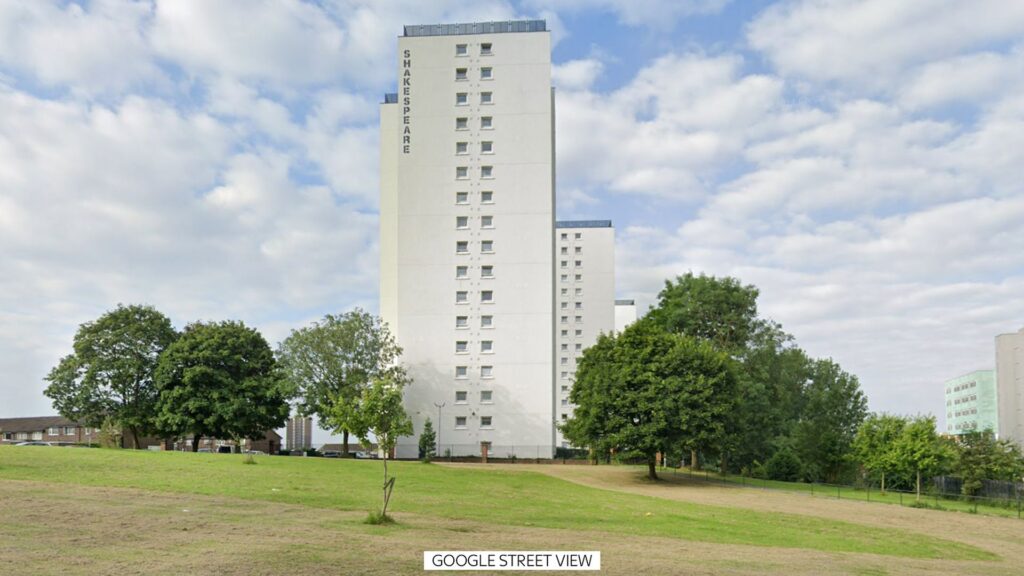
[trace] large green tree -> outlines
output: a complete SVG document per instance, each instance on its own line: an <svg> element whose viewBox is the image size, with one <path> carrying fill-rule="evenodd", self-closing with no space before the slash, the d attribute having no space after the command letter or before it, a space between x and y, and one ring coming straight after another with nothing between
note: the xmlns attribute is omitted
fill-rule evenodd
<svg viewBox="0 0 1024 576"><path fill-rule="evenodd" d="M732 353L738 353L746 346L755 329L757 318L756 300L759 293L756 287L742 284L736 278L698 275L689 272L671 281L666 281L665 286L659 294L658 306L648 314L668 331L710 341L716 348Z"/></svg>
<svg viewBox="0 0 1024 576"><path fill-rule="evenodd" d="M316 415L321 424L343 434L343 451L347 454L349 433L353 428L352 419L356 417L355 410L362 392L374 378L400 378L398 363L401 352L385 323L377 317L358 308L341 315L329 315L307 327L292 331L288 338L280 344L277 354L286 377L297 389L300 412L306 415Z"/></svg>
<svg viewBox="0 0 1024 576"><path fill-rule="evenodd" d="M197 451L201 437L244 439L262 438L267 430L283 426L290 412L288 403L292 390L278 368L271 348L259 332L236 321L207 323L198 322L189 325L178 340L168 347L161 357L156 372L156 381L159 391L157 425L162 434L179 437L188 434L193 436L193 451Z"/></svg>
<svg viewBox="0 0 1024 576"><path fill-rule="evenodd" d="M566 437L576 445L589 446L596 450L639 454L647 461L649 478L657 479L655 455L677 445L696 446L712 445L722 439L727 415L734 403L736 378L726 354L717 351L708 343L678 334L670 334L654 322L645 319L634 324L618 335L601 335L596 344L585 351L579 365L570 398L576 406L573 417L562 426Z"/></svg>
<svg viewBox="0 0 1024 576"><path fill-rule="evenodd" d="M982 489L984 480L994 480L1008 482L1019 482L1024 474L1024 460L1019 445L1008 439L997 440L990 431L973 431L958 437L958 448L959 456L955 470L962 480L962 491L964 495L974 496Z"/></svg>
<svg viewBox="0 0 1024 576"><path fill-rule="evenodd" d="M373 437L383 455L383 470L384 480L382 489L383 495L381 511L379 517L382 521L387 519L387 510L395 481L394 477L389 478L387 463L399 437L413 435L413 424L404 409L402 399L404 386L407 382L404 372L399 369L388 376L374 377L369 386L364 387L355 403L357 409L351 410L341 407L346 413L340 416L346 419L353 432L368 450L371 446Z"/></svg>
<svg viewBox="0 0 1024 576"><path fill-rule="evenodd" d="M908 421L897 441L894 450L895 461L899 463L902 473L916 477L916 500L920 500L922 485L922 477L929 477L947 470L956 455L951 443L938 435L934 416L918 416Z"/></svg>
<svg viewBox="0 0 1024 576"><path fill-rule="evenodd" d="M857 377L844 371L833 360L816 360L811 365L808 382L804 390L805 402L800 420L796 424L793 437L798 454L812 480L822 478L835 483L852 464L852 446L858 428L867 415L867 399L861 391Z"/></svg>
<svg viewBox="0 0 1024 576"><path fill-rule="evenodd" d="M896 451L898 440L902 435L907 424L907 419L899 416L882 413L869 415L857 430L853 445L853 449L855 457L865 470L880 476L882 494L886 492L886 475L896 473L900 468Z"/></svg>
<svg viewBox="0 0 1024 576"><path fill-rule="evenodd" d="M160 354L175 341L177 335L168 318L150 306L139 305L120 306L104 314L94 321L80 325L73 342L74 353L62 358L45 379L50 383L44 392L53 402L54 407L61 415L90 427L99 427L110 421L128 433L134 447L138 448L140 435L152 431L158 393L153 378Z"/></svg>

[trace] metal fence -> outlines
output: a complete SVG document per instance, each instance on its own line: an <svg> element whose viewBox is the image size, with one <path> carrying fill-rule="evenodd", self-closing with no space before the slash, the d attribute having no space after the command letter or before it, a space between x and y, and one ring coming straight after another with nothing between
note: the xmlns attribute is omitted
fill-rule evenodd
<svg viewBox="0 0 1024 576"><path fill-rule="evenodd" d="M692 480L738 487L778 491L811 496L882 503L921 508L927 508L1010 517L1022 518L1022 504L1024 500L1024 484L989 482L995 496L982 494L967 496L955 491L949 491L942 489L961 485L941 476L924 485L920 498L914 490L888 489L883 492L878 484L870 481L861 486L819 483L784 482L729 474L723 475L711 470L694 470L687 468L672 468L672 474L677 477L682 476Z"/></svg>
<svg viewBox="0 0 1024 576"><path fill-rule="evenodd" d="M488 462L500 463L535 462L555 461L568 463L575 462L587 463L587 451L570 449L555 448L550 445L530 445L492 444L486 446L486 458ZM437 448L437 452L432 458L437 461L447 461L482 462L485 457L484 447L479 443L474 444L442 444Z"/></svg>

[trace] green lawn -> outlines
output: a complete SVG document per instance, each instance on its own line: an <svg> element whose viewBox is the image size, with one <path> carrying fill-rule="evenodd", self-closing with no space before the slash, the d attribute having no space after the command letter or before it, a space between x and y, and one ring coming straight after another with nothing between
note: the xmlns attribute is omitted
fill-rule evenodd
<svg viewBox="0 0 1024 576"><path fill-rule="evenodd" d="M783 490L824 497L866 501L911 506L916 502L916 494L889 490L883 495L877 487L869 489L841 486L779 481L750 478L732 474L725 476L713 472L701 471L690 474L687 469L672 471L679 476L691 476L698 479L704 478L710 482L722 482L751 487L763 487L775 490ZM1017 504L1003 505L981 499L976 503L965 500L940 497L936 500L935 495L921 494L921 501L924 505L934 508L937 504L940 509L954 511L975 513L997 516L1018 518Z"/></svg>
<svg viewBox="0 0 1024 576"><path fill-rule="evenodd" d="M392 505L395 512L514 526L526 526L668 537L705 542L809 549L836 552L860 552L903 557L971 560L994 559L994 554L963 544L894 529L883 529L793 514L778 514L673 501L585 487L537 473L449 467L401 461L389 465L398 478ZM382 462L288 457L259 457L255 466L243 465L241 456L230 455L34 447L0 447L0 479L13 479L236 497L342 510L369 510L379 504Z"/></svg>

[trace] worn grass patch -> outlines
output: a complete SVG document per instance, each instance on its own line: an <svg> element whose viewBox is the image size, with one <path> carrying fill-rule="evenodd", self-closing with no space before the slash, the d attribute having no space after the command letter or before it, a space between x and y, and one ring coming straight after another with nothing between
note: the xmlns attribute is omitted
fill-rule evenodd
<svg viewBox="0 0 1024 576"><path fill-rule="evenodd" d="M396 514L408 513L448 520L466 520L494 525L549 528L681 539L687 541L885 555L897 557L961 560L990 560L994 554L969 545L896 529L879 528L794 514L771 513L666 500L585 487L537 473L434 466L400 462L391 467L398 480L391 506ZM244 456L214 454L72 449L40 447L0 447L0 478L198 494L301 505L343 511L366 511L378 505L381 476L381 462L335 459L261 457L258 466L242 466Z"/></svg>

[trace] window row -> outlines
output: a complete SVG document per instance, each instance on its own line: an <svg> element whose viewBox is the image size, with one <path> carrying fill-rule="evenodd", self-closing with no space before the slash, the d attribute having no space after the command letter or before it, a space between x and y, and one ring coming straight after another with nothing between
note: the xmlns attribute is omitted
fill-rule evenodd
<svg viewBox="0 0 1024 576"><path fill-rule="evenodd" d="M568 255L569 251L568 247L564 246L560 250L560 255ZM582 247L577 245L574 249L573 253L578 255L582 253Z"/></svg>
<svg viewBox="0 0 1024 576"><path fill-rule="evenodd" d="M480 342L480 353L493 353L494 349L494 342L490 340L484 340ZM468 353L468 341L456 341L455 348L456 353L463 354Z"/></svg>
<svg viewBox="0 0 1024 576"><path fill-rule="evenodd" d="M482 253L490 253L494 252L494 240L482 240L480 243L480 248ZM456 254L469 254L469 241L456 241Z"/></svg>
<svg viewBox="0 0 1024 576"><path fill-rule="evenodd" d="M560 303L560 307L563 311L569 309L570 303L564 301ZM573 308L573 309L578 310L583 310L583 302L575 302Z"/></svg>
<svg viewBox="0 0 1024 576"><path fill-rule="evenodd" d="M481 228L489 229L494 228L494 218L490 215L480 216L480 224ZM456 229L462 230L469 229L469 216L456 216Z"/></svg>
<svg viewBox="0 0 1024 576"><path fill-rule="evenodd" d="M493 92L487 91L479 92L479 103L483 105L489 105L494 103ZM469 93L465 92L458 92L455 96L455 106L467 106L469 103Z"/></svg>
<svg viewBox="0 0 1024 576"><path fill-rule="evenodd" d="M560 235L560 239L564 241L569 239L569 233L561 233ZM574 234L574 239L578 240L582 239L582 233L578 232L577 232L575 233Z"/></svg>
<svg viewBox="0 0 1024 576"><path fill-rule="evenodd" d="M561 316L560 319L560 323L565 324L569 323L569 316ZM582 323L583 321L583 317L578 315L574 317L575 324L576 323Z"/></svg>
<svg viewBox="0 0 1024 576"><path fill-rule="evenodd" d="M567 260L561 260L560 263L560 267L563 268L568 268L569 266L569 261ZM573 265L573 266L578 267L582 267L582 260L574 260Z"/></svg>
<svg viewBox="0 0 1024 576"><path fill-rule="evenodd" d="M467 428L467 416L455 416L455 429L463 429ZM493 421L491 416L480 416L480 428L493 428Z"/></svg>
<svg viewBox="0 0 1024 576"><path fill-rule="evenodd" d="M494 323L493 316L489 315L482 315L480 318L480 328L494 328ZM456 316L456 329L464 329L469 327L469 316Z"/></svg>
<svg viewBox="0 0 1024 576"><path fill-rule="evenodd" d="M456 117L456 130L469 130L469 117ZM489 116L482 116L480 119L480 129L489 130L493 128L493 117Z"/></svg>
<svg viewBox="0 0 1024 576"><path fill-rule="evenodd" d="M578 287L574 289L574 295L580 298L583 294L583 288ZM568 296L569 292L568 293L568 288L563 287L560 292L562 296Z"/></svg>
<svg viewBox="0 0 1024 576"><path fill-rule="evenodd" d="M75 435L75 427L48 427L47 430L47 435L51 436L66 435ZM86 429L86 434L91 433L91 429Z"/></svg>
<svg viewBox="0 0 1024 576"><path fill-rule="evenodd" d="M561 332L561 336L564 337L568 337L570 332L566 329L562 329ZM583 336L582 335L582 330L580 329L576 329L574 333L574 336L579 337Z"/></svg>
<svg viewBox="0 0 1024 576"><path fill-rule="evenodd" d="M490 279L495 277L494 272L494 265L482 265L480 268L480 278ZM456 279L469 279L469 266L456 266Z"/></svg>
<svg viewBox="0 0 1024 576"><path fill-rule="evenodd" d="M480 154L493 154L494 150L493 141L482 141L480 144ZM469 152L469 142L456 142L456 149L455 151L456 155L467 155Z"/></svg>
<svg viewBox="0 0 1024 576"><path fill-rule="evenodd" d="M468 379L468 366L456 366L455 371L455 379ZM480 366L480 378L493 378L493 366ZM483 391L481 394L481 401L491 401L491 391Z"/></svg>
<svg viewBox="0 0 1024 576"><path fill-rule="evenodd" d="M568 282L569 280L569 275L567 274L561 274L560 277L560 281L563 282ZM582 281L582 275L580 274L575 274L573 280L579 282L577 281Z"/></svg>
<svg viewBox="0 0 1024 576"><path fill-rule="evenodd" d="M484 204L489 204L494 202L494 195L493 191L480 191L480 202ZM463 205L469 205L469 192L456 192L456 204Z"/></svg>
<svg viewBox="0 0 1024 576"><path fill-rule="evenodd" d="M456 81L464 81L468 80L468 68L462 67L455 68L455 77ZM493 67L480 67L480 74L479 78L482 80L489 80L493 79Z"/></svg>
<svg viewBox="0 0 1024 576"><path fill-rule="evenodd" d="M489 179L494 177L494 167L489 165L485 166L481 166L479 177L483 179ZM456 180L465 180L469 178L469 167L461 166L456 168Z"/></svg>
<svg viewBox="0 0 1024 576"><path fill-rule="evenodd" d="M461 57L469 55L469 44L455 44L455 55ZM483 56L488 56L493 55L493 48L492 43L481 43L480 45L479 54Z"/></svg>
<svg viewBox="0 0 1024 576"><path fill-rule="evenodd" d="M480 293L480 303L494 303L494 292L491 290L482 290ZM468 291L456 291L456 304L467 304L469 301Z"/></svg>

